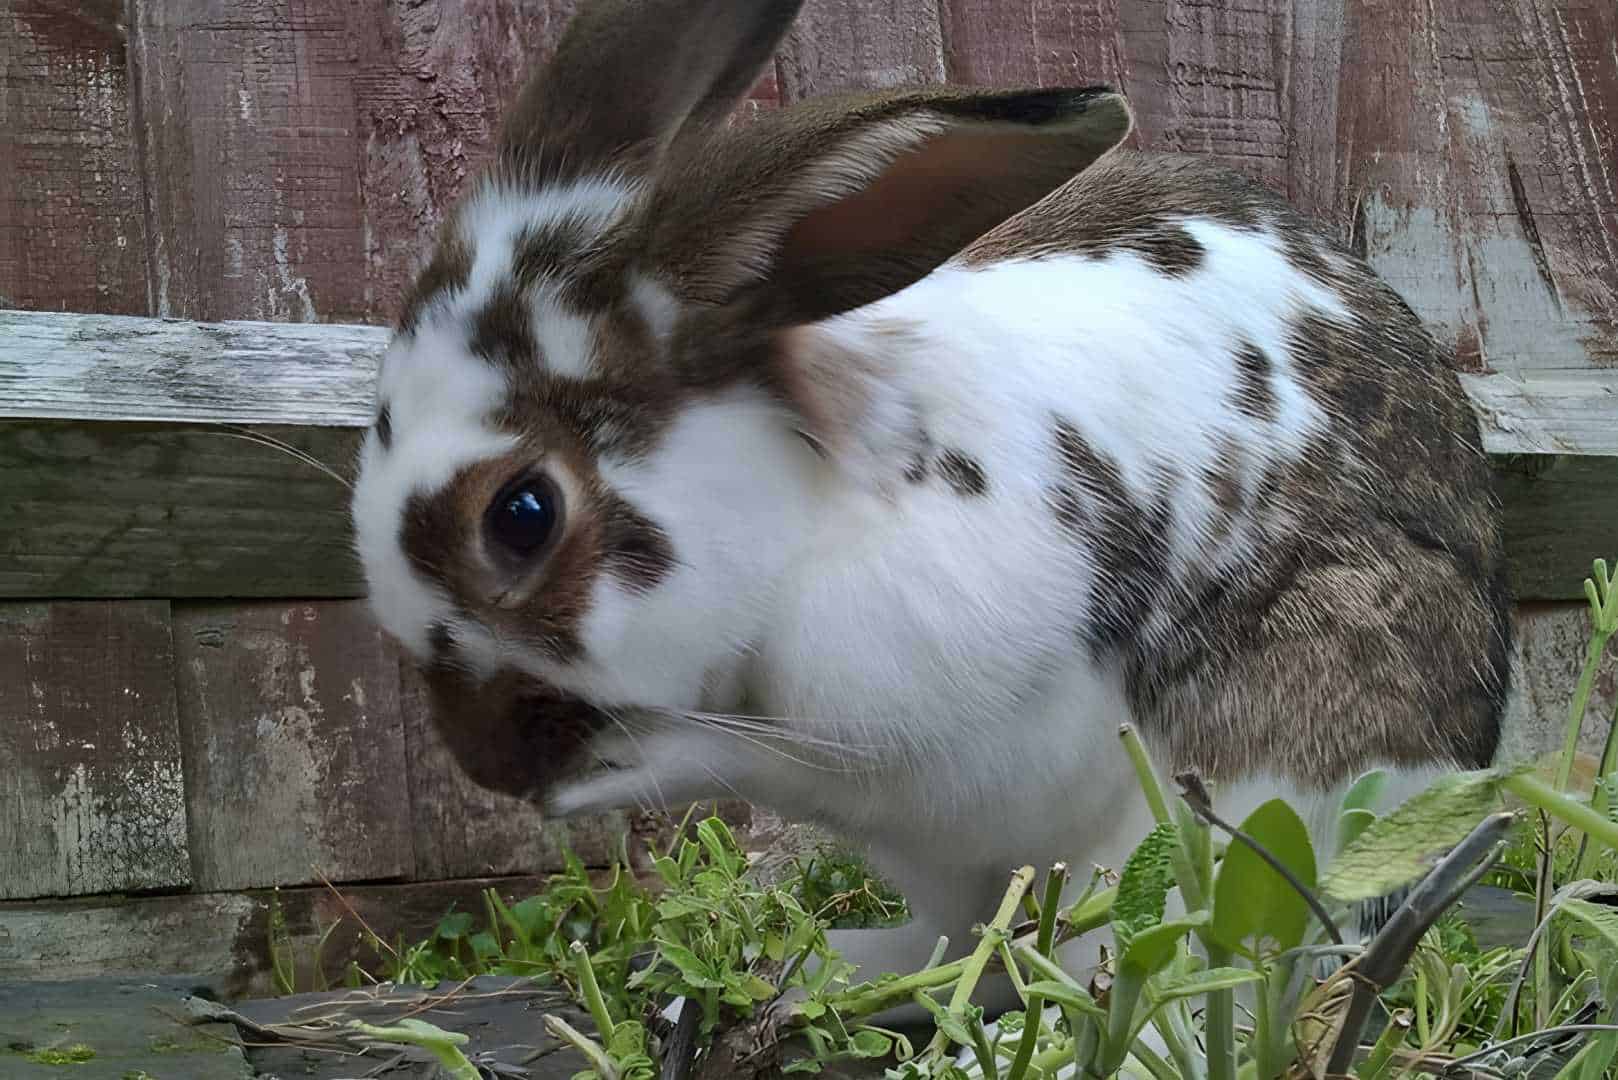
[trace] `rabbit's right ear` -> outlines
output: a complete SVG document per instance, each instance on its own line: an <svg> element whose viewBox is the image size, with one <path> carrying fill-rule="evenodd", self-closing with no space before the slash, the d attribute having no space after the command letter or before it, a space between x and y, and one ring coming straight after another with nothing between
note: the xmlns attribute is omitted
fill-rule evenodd
<svg viewBox="0 0 1618 1080"><path fill-rule="evenodd" d="M569 24L553 57L532 76L507 118L500 140L500 159L528 183L540 184L602 173L642 173L683 127L717 120L742 99L768 63L802 5L802 0L593 0Z"/></svg>

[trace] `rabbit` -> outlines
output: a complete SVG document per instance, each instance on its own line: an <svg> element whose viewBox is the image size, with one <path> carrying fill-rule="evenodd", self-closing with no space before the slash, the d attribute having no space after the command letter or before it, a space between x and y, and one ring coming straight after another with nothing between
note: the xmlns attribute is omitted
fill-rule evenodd
<svg viewBox="0 0 1618 1080"><path fill-rule="evenodd" d="M1449 352L1365 263L1264 188L1208 162L1126 150L1133 112L1112 88L908 89L793 104L741 125L727 120L790 28L802 0L590 0L512 106L488 170L447 219L387 347L351 502L355 541L377 622L423 667L436 725L471 778L564 815L736 796L827 828L858 846L911 903L911 923L862 940L862 971L914 969L943 934L965 949L1019 864L1118 867L1152 822L1117 732L1133 724L1163 771L1197 769L1232 819L1278 795L1298 806L1328 855L1338 798L1365 769L1388 769L1390 802L1444 771L1492 762L1509 685L1510 601L1493 478Z"/></svg>

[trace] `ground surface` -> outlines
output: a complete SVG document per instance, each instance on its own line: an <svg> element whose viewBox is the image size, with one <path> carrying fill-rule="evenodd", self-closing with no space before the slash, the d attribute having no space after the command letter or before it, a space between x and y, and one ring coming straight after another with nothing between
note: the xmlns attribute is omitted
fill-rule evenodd
<svg viewBox="0 0 1618 1080"><path fill-rule="evenodd" d="M341 1041L341 1022L352 1018L383 1026L409 1015L469 1036L466 1055L512 1080L567 1080L584 1066L581 1058L545 1033L542 1016L556 1012L582 1031L590 1031L589 1020L576 1009L515 979L486 977L427 990L388 987L236 1002L230 1006L250 1027L244 1036L232 1024L187 1021L206 1005L187 999L211 989L192 978L166 977L0 983L0 1076L8 1080L207 1080L348 1080L375 1075L390 1080L427 1080L435 1075L433 1064L402 1048L374 1049L360 1056ZM1474 889L1463 906L1484 947L1525 940L1532 916L1521 900L1500 889ZM82 1044L95 1053L84 1063L55 1065L29 1060L29 1054L64 1052ZM302 1046L251 1032L251 1024L295 1034Z"/></svg>

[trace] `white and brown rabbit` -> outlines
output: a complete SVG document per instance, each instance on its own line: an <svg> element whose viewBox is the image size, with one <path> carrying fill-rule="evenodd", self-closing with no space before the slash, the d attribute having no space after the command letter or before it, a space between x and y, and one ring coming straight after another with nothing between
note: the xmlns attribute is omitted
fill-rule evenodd
<svg viewBox="0 0 1618 1080"><path fill-rule="evenodd" d="M786 32L802 0L595 0L513 107L493 166L448 220L386 354L352 511L379 622L425 666L443 735L479 783L543 800L557 814L736 794L856 840L910 900L917 920L868 963L898 970L991 913L1013 863L1119 864L1150 823L1116 731L1132 721L1165 768L1198 768L1234 815L1279 793L1326 827L1342 788L1367 767L1386 767L1407 785L1493 758L1508 677L1508 597L1492 478L1448 354L1367 267L1263 189L1206 163L1115 150L1132 128L1125 100L1105 88L986 91L934 88L796 105L735 128L725 121Z"/></svg>

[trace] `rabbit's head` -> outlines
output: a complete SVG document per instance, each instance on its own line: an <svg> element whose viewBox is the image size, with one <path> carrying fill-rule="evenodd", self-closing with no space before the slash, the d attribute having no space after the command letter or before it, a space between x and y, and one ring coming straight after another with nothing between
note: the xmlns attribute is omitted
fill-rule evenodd
<svg viewBox="0 0 1618 1080"><path fill-rule="evenodd" d="M883 392L881 373L837 349L836 316L908 287L983 233L1051 192L1128 135L1131 115L1120 97L1102 88L973 93L941 89L795 106L738 126L726 121L785 35L801 0L601 0L586 7L511 110L491 169L445 223L438 248L421 274L381 367L377 422L366 438L352 507L358 547L379 621L425 666L445 737L480 783L531 794L573 763L615 709L691 709L727 694L777 583L800 555L824 472L873 453L899 453L891 433L906 428L901 397Z"/></svg>

